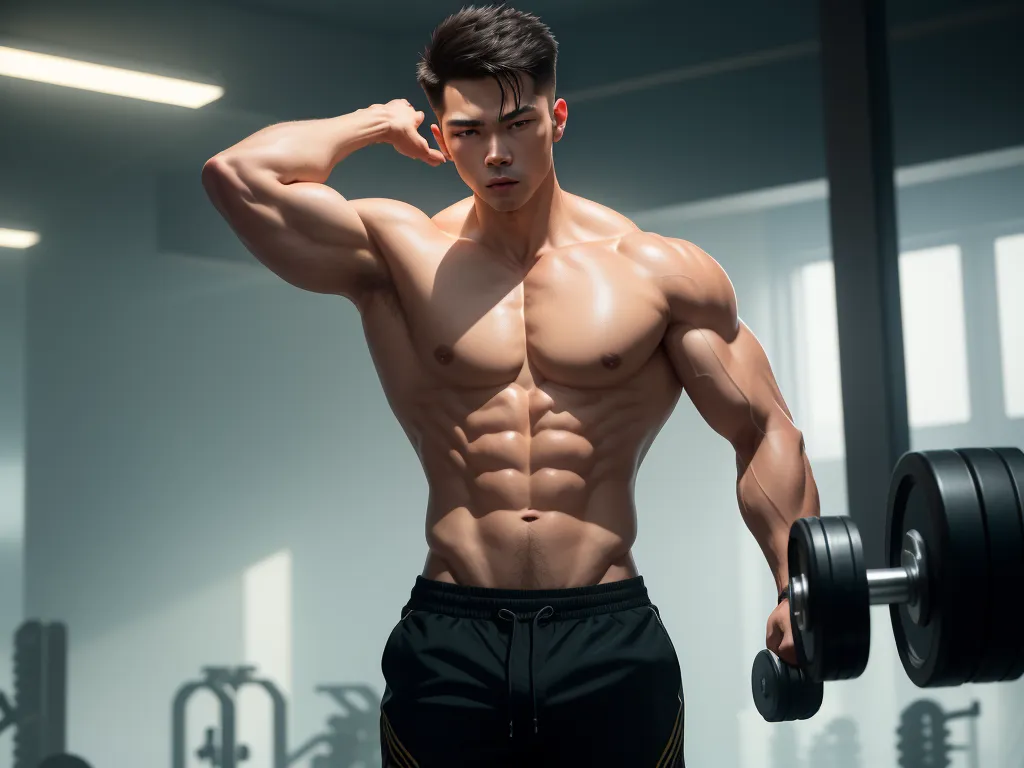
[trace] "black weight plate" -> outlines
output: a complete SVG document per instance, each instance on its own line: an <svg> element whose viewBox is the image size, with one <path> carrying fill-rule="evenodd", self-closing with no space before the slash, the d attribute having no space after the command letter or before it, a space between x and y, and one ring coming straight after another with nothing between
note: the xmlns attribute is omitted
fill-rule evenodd
<svg viewBox="0 0 1024 768"><path fill-rule="evenodd" d="M822 680L841 680L855 678L862 674L867 664L870 646L870 606L866 571L864 567L862 541L853 521L843 517L823 517L819 521L826 540L832 576L828 591L820 597L829 602L831 619L826 627L821 628L824 650L820 675Z"/></svg>
<svg viewBox="0 0 1024 768"><path fill-rule="evenodd" d="M1007 681L1019 679L1024 673L1024 600L1019 599L1019 589L1024 583L1024 575L1018 570L1018 581L1010 583L1011 589L1015 583L1018 587L1018 596L1000 608L1006 612L1006 619L1009 634L1017 640L1015 655L1003 679ZM1019 525L1018 534L1021 547L1017 554L1019 568L1024 568L1024 452L1017 448L995 448L994 452L998 455L1007 467L1016 498Z"/></svg>
<svg viewBox="0 0 1024 768"><path fill-rule="evenodd" d="M799 720L807 720L819 711L823 701L823 683L810 680L800 668L787 665L790 675L795 678L794 685L797 692L793 708L796 715L794 719Z"/></svg>
<svg viewBox="0 0 1024 768"><path fill-rule="evenodd" d="M755 657L751 673L751 685L753 700L758 711L767 722L780 722L795 718L785 716L792 710L789 704L789 677L784 674L781 661L767 649L759 652Z"/></svg>
<svg viewBox="0 0 1024 768"><path fill-rule="evenodd" d="M1019 628L1013 620L1020 612L1013 609L1019 602L1019 591L1024 582L1024 536L1022 532L1016 491L1006 465L998 454L988 448L971 448L956 451L965 459L974 479L986 525L988 580L974 590L976 600L988 616L985 625L977 628L983 645L970 681L978 683L997 682L1005 679L1017 654L1020 643Z"/></svg>
<svg viewBox="0 0 1024 768"><path fill-rule="evenodd" d="M898 652L907 675L918 687L936 687L962 684L969 679L980 650L977 628L987 619L974 597L974 590L987 580L987 543L977 490L970 472L962 457L953 450L908 452L898 462L890 481L886 550L889 567L901 567L904 535L910 529L918 530L924 540L927 556L928 612L918 623L914 621L905 605L890 605L890 614Z"/></svg>
<svg viewBox="0 0 1024 768"><path fill-rule="evenodd" d="M940 560L943 552L941 528L936 528L929 512L926 493L910 472L909 459L903 458L893 473L887 505L887 522L885 555L888 567L901 567L903 539L907 530L916 529L927 543L926 553L929 557L927 579L932 580L936 566L930 559ZM943 637L933 637L933 623L936 619L934 607L930 604L938 598L930 594L927 614L921 617L920 625L912 620L905 606L890 605L890 613L894 636L898 652L908 677L926 680L935 676L939 654L949 652L943 647L937 647ZM915 462L925 460L915 455Z"/></svg>
<svg viewBox="0 0 1024 768"><path fill-rule="evenodd" d="M791 623L798 663L812 681L821 681L825 633L830 625L831 607L824 595L828 594L832 578L830 561L825 537L818 517L804 517L795 521L790 530L787 556L791 586L795 575L805 576L808 587L802 618L796 615L797 600L789 599Z"/></svg>
<svg viewBox="0 0 1024 768"><path fill-rule="evenodd" d="M751 679L752 693L756 708L767 722L779 722L808 719L819 710L823 699L823 685L809 680L798 667L791 666L781 661L774 653L766 649L757 654L752 666Z"/></svg>

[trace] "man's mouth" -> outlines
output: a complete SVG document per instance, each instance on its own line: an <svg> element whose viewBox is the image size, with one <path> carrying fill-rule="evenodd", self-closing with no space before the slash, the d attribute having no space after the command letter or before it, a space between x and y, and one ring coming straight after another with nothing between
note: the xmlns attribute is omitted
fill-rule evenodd
<svg viewBox="0 0 1024 768"><path fill-rule="evenodd" d="M493 182L488 185L489 188L494 188L499 189L504 188L508 188L518 183L517 181L511 180L507 180L503 181L499 181Z"/></svg>

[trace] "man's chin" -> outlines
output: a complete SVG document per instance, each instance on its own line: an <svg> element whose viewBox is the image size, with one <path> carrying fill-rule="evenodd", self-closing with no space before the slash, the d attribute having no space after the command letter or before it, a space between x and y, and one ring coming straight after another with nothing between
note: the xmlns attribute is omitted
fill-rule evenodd
<svg viewBox="0 0 1024 768"><path fill-rule="evenodd" d="M494 210L500 212L508 212L517 210L523 206L526 201L520 194L510 195L507 193L495 193L487 191L488 192L480 197Z"/></svg>

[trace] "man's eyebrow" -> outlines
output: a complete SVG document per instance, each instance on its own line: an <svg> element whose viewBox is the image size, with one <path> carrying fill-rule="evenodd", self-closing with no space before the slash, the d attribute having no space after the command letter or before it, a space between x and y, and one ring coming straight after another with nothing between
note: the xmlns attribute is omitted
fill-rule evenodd
<svg viewBox="0 0 1024 768"><path fill-rule="evenodd" d="M505 122L513 120L523 114L536 111L535 104L529 104L520 107L507 113L501 117L500 122ZM450 127L478 127L484 124L483 120L473 119L452 119L445 122Z"/></svg>

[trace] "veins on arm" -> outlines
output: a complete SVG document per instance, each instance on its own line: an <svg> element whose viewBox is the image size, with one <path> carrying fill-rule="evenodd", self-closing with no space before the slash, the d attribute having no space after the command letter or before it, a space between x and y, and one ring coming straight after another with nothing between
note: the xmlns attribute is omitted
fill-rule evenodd
<svg viewBox="0 0 1024 768"><path fill-rule="evenodd" d="M749 327L740 319L734 287L722 267L699 247L682 240L665 239L669 246L657 277L665 298L669 323L663 343L678 379L703 419L735 448L737 467L737 498L743 519L761 547L780 589L788 582L787 554L789 529L796 518L818 514L818 495L804 447L803 435L796 425L781 393L764 350Z"/></svg>

